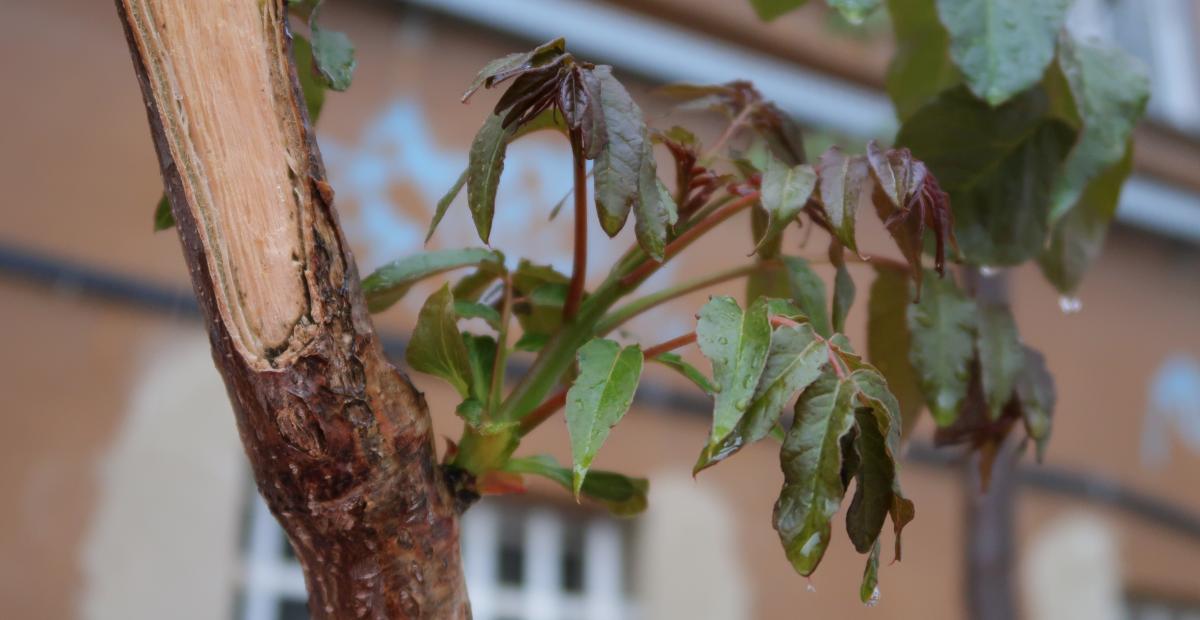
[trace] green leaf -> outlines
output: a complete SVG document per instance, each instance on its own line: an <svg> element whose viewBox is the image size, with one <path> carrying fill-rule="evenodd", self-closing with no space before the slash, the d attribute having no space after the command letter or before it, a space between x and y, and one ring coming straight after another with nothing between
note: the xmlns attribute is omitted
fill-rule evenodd
<svg viewBox="0 0 1200 620"><path fill-rule="evenodd" d="M448 283L428 298L419 313L418 318L406 351L406 360L414 370L442 378L449 383L465 398L471 395L472 374L466 346L459 333L453 308L453 298Z"/></svg>
<svg viewBox="0 0 1200 620"><path fill-rule="evenodd" d="M668 189L658 180L651 140L644 140L638 180L638 200L634 206L635 216L635 233L640 246L655 260L661 262L664 258L664 251L669 230L677 221L677 209Z"/></svg>
<svg viewBox="0 0 1200 620"><path fill-rule="evenodd" d="M791 301L803 312L818 333L826 338L832 335L828 314L825 284L812 268L807 260L799 257L783 256L781 260L787 273L791 289Z"/></svg>
<svg viewBox="0 0 1200 620"><path fill-rule="evenodd" d="M939 278L931 272L926 274L927 284L919 302L908 307L907 322L911 338L910 360L917 373L924 397L937 424L944 427L953 423L966 396L970 376L969 365L974 353L976 305L958 289L952 278Z"/></svg>
<svg viewBox="0 0 1200 620"><path fill-rule="evenodd" d="M549 334L541 333L524 333L513 346L515 350L535 353L541 350L549 340Z"/></svg>
<svg viewBox="0 0 1200 620"><path fill-rule="evenodd" d="M538 349L562 324L562 310L569 286L569 278L549 266L535 264L523 258L512 276L515 296L526 298L525 301L514 305L514 313L522 328L525 336L542 335L543 339L537 342Z"/></svg>
<svg viewBox="0 0 1200 620"><path fill-rule="evenodd" d="M836 270L835 274L832 304L832 327L834 332L843 332L845 328L845 321L856 296L856 287L843 258L842 249L836 242L830 249L831 262L835 265Z"/></svg>
<svg viewBox="0 0 1200 620"><path fill-rule="evenodd" d="M760 250L764 245L778 237L803 209L816 185L817 175L812 166L801 164L791 168L772 155L767 161L766 168L762 177L761 204L768 215L768 223L764 235L757 240L756 251Z"/></svg>
<svg viewBox="0 0 1200 620"><path fill-rule="evenodd" d="M805 4L808 0L750 0L750 3L760 18L765 21L771 21Z"/></svg>
<svg viewBox="0 0 1200 620"><path fill-rule="evenodd" d="M478 301L488 290L492 284L502 276L506 270L502 263L494 263L486 262L481 264L479 268L458 280L453 287L452 291L456 300L474 302Z"/></svg>
<svg viewBox="0 0 1200 620"><path fill-rule="evenodd" d="M983 391L991 420L998 420L1005 406L1011 399L1017 378L1025 362L1025 354L1019 338L1015 322L1008 308L1001 305L988 304L980 307L977 319L978 324L977 343Z"/></svg>
<svg viewBox="0 0 1200 620"><path fill-rule="evenodd" d="M921 159L949 194L953 208L956 236L964 258L974 264L998 266L1018 264L1040 253L1046 236L1051 187L1076 135L1068 125L1048 115L1050 103L1045 91L1035 87L996 109L974 98L963 86L947 92L914 114L901 128L896 142L910 148L915 156Z"/></svg>
<svg viewBox="0 0 1200 620"><path fill-rule="evenodd" d="M857 551L865 554L875 545L891 506L892 492L895 476L895 463L885 443L884 430L880 428L871 409L861 408L855 411L858 431L855 443L861 462L856 475L856 488L846 515L847 532Z"/></svg>
<svg viewBox="0 0 1200 620"><path fill-rule="evenodd" d="M1053 225L1049 244L1038 259L1043 274L1064 296L1074 293L1080 285L1088 267L1100 254L1111 222L1118 208L1121 188L1131 172L1133 164L1133 148L1130 142L1125 158L1088 184L1083 194L1075 205Z"/></svg>
<svg viewBox="0 0 1200 620"><path fill-rule="evenodd" d="M175 226L175 222L168 198L164 193L157 204L154 214L154 231L157 232L163 230L169 229Z"/></svg>
<svg viewBox="0 0 1200 620"><path fill-rule="evenodd" d="M477 429L482 429L484 425L483 417L484 419L485 406L476 397L468 397L461 402L456 408L455 413L471 427Z"/></svg>
<svg viewBox="0 0 1200 620"><path fill-rule="evenodd" d="M935 0L888 0L888 10L892 20L896 49L887 73L886 86L900 121L905 122L916 111L947 89L962 82L962 76L949 56L949 36L938 17Z"/></svg>
<svg viewBox="0 0 1200 620"><path fill-rule="evenodd" d="M502 127L502 117L492 114L485 122L476 135L469 151L467 179L468 205L479 236L484 243L488 243L494 214L497 190L503 169L510 130Z"/></svg>
<svg viewBox="0 0 1200 620"><path fill-rule="evenodd" d="M679 354L671 352L665 352L649 360L661 364L675 370L694 384L707 394L712 395L719 390L704 373L683 359Z"/></svg>
<svg viewBox="0 0 1200 620"><path fill-rule="evenodd" d="M446 193L436 204L435 213L430 223L425 240L426 244L431 239L434 233L454 199L456 198L467 181L469 177L470 169L465 169L452 186Z"/></svg>
<svg viewBox="0 0 1200 620"><path fill-rule="evenodd" d="M999 105L1037 82L1054 55L1056 38L1064 23L1070 0L937 0L938 13L950 36L950 55L963 73L973 93L993 106Z"/></svg>
<svg viewBox="0 0 1200 620"><path fill-rule="evenodd" d="M499 330L501 319L501 315L494 307L476 302L459 300L457 298L454 303L454 309L459 318L464 319L481 319L488 323L491 328Z"/></svg>
<svg viewBox="0 0 1200 620"><path fill-rule="evenodd" d="M616 235L623 227L631 209L639 200L639 177L642 166L642 158L646 152L647 132L642 111L619 81L612 76L611 67L600 65L593 70L601 85L600 98L608 141L593 166L595 202L602 229L610 236Z"/></svg>
<svg viewBox="0 0 1200 620"><path fill-rule="evenodd" d="M379 312L389 307L401 299L420 280L448 271L469 266L490 264L497 269L503 269L504 256L499 251L482 248L464 248L466 249L443 250L421 253L391 262L379 268L362 281L362 286L371 312Z"/></svg>
<svg viewBox="0 0 1200 620"><path fill-rule="evenodd" d="M715 396L713 422L708 445L715 446L733 430L748 409L765 366L770 347L771 331L766 300L761 298L752 303L744 313L733 298L727 296L713 297L700 311L697 330L699 348L712 364L714 381L719 388Z"/></svg>
<svg viewBox="0 0 1200 620"><path fill-rule="evenodd" d="M725 459L744 446L758 441L765 437L781 418L784 409L794 396L818 378L828 361L829 353L824 341L817 336L809 324L785 326L775 329L771 337L769 353L765 365L745 414L731 432L718 443L710 443L702 453L694 469L695 474Z"/></svg>
<svg viewBox="0 0 1200 620"><path fill-rule="evenodd" d="M610 430L628 411L638 384L643 364L643 353L636 344L621 348L618 343L605 339L594 339L579 348L577 355L579 372L567 394L566 418L573 459L573 489L577 497L589 468L598 450L607 438Z"/></svg>
<svg viewBox="0 0 1200 620"><path fill-rule="evenodd" d="M319 25L320 2L312 11L309 18L309 23L312 39L312 51L313 65L327 86L335 91L345 91L350 85L356 63L354 47L345 33L323 29Z"/></svg>
<svg viewBox="0 0 1200 620"><path fill-rule="evenodd" d="M1078 203L1092 181L1114 167L1126 157L1134 126L1144 112L1150 93L1149 81L1144 68L1139 61L1116 47L1095 45L1078 41L1065 34L1060 41L1057 66L1068 86L1075 119L1082 122L1082 130L1052 193L1051 220L1058 220Z"/></svg>
<svg viewBox="0 0 1200 620"><path fill-rule="evenodd" d="M643 512L647 504L648 482L645 478L632 478L613 472L597 470L589 472L580 490L583 495L601 503L615 516L630 516ZM539 475L554 481L568 490L573 490L572 470L559 465L553 457L543 455L530 457L510 459L503 468L506 472Z"/></svg>
<svg viewBox="0 0 1200 620"><path fill-rule="evenodd" d="M870 361L886 379L887 384L899 403L902 434L907 436L916 423L923 401L916 371L909 359L911 339L907 321L907 314L910 303L910 288L908 276L902 271L884 266L877 266L875 279L869 292L867 332L867 356Z"/></svg>
<svg viewBox="0 0 1200 620"><path fill-rule="evenodd" d="M891 486L886 509L892 521L895 538L895 557L898 561L901 556L901 541L903 528L916 516L913 502L905 497L900 487L898 458L901 439L901 423L899 405L883 376L873 369L866 367L852 371L850 379L857 390L856 397L860 405L865 405L866 409L858 409L859 413L870 413L872 417L858 417L860 435L865 436L867 432L862 425L874 423L877 434L884 439L882 453L876 445L870 450L862 450L864 463L869 459L883 459L876 465L863 464L863 470L872 470L872 477L891 469ZM853 522L860 524L873 523L877 516L874 512L882 492L877 480L870 485L877 499L859 499L857 490L849 511L857 513L852 518L848 511L848 526ZM860 479L860 488L866 486Z"/></svg>
<svg viewBox="0 0 1200 620"><path fill-rule="evenodd" d="M470 370L470 380L469 393L471 397L487 408L497 351L497 343L494 337L477 335L469 333L462 333L462 337Z"/></svg>
<svg viewBox="0 0 1200 620"><path fill-rule="evenodd" d="M310 123L316 123L324 104L326 96L326 87L313 70L314 64L313 51L310 42L303 35L293 34L292 47L294 62L309 118Z"/></svg>
<svg viewBox="0 0 1200 620"><path fill-rule="evenodd" d="M805 576L811 575L819 563L829 543L831 531L831 519L838 509L845 492L841 477L842 458L841 440L854 427L854 387L827 373L802 393L795 407L795 418L782 446L780 458L784 476L784 484L774 509L773 521L789 560L796 571Z"/></svg>
<svg viewBox="0 0 1200 620"><path fill-rule="evenodd" d="M878 577L879 561L881 545L878 539L872 547L865 566L864 573L860 587L860 601L869 606L875 605L879 599Z"/></svg>
<svg viewBox="0 0 1200 620"><path fill-rule="evenodd" d="M861 156L846 156L838 146L832 146L821 155L819 171L820 179L820 195L824 210L834 234L839 241L854 252L858 253L855 235L855 215L863 189L869 187L870 178L866 159Z"/></svg>
<svg viewBox="0 0 1200 620"><path fill-rule="evenodd" d="M1017 377L1016 392L1027 434L1036 442L1038 462L1043 461L1045 448L1050 436L1053 411L1056 403L1056 392L1053 378L1047 369L1044 357L1039 352L1028 347L1024 347L1025 358L1021 374Z"/></svg>
<svg viewBox="0 0 1200 620"><path fill-rule="evenodd" d="M851 24L860 24L873 12L880 6L882 0L826 0L826 3L831 7L839 11L843 18Z"/></svg>

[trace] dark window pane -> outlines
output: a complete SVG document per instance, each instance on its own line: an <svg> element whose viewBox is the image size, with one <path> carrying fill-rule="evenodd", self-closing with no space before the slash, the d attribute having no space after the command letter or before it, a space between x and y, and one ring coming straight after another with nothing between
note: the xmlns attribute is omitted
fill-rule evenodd
<svg viewBox="0 0 1200 620"><path fill-rule="evenodd" d="M565 592L574 593L580 593L584 590L583 539L582 523L578 522L567 523L564 533L563 550L561 561L561 587Z"/></svg>
<svg viewBox="0 0 1200 620"><path fill-rule="evenodd" d="M309 620L309 616L306 601L298 600L284 600L280 603L278 620Z"/></svg>
<svg viewBox="0 0 1200 620"><path fill-rule="evenodd" d="M525 561L524 552L524 535L523 520L518 515L505 515L501 522L498 540L498 579L501 584L517 586L521 585L524 580Z"/></svg>

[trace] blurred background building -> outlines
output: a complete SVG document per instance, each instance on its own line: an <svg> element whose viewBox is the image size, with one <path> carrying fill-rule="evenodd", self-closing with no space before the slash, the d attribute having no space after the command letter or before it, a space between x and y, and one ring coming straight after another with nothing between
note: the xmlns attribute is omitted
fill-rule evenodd
<svg viewBox="0 0 1200 620"><path fill-rule="evenodd" d="M1054 435L1044 466L1026 457L1013 476L1012 510L992 516L1012 522L1014 537L981 550L967 544L974 502L960 454L930 448L931 424L921 424L908 444L902 477L919 515L905 533L905 561L882 568L879 606L868 610L856 600L862 562L839 532L812 583L792 573L769 521L781 479L774 445L755 446L693 481L689 471L708 429L706 400L668 375L649 370L636 405L600 454L599 466L651 478L651 509L641 517L621 521L536 483L524 496L485 499L464 520L464 555L476 616L481 620L564 620L642 618L963 618L968 554L1011 555L1019 607L1028 619L1200 619L1200 2L1192 0L1078 0L1069 24L1079 32L1116 40L1147 63L1155 86L1148 121L1137 131L1136 166L1105 252L1075 299L1061 300L1032 268L1013 274L1014 309L1023 334L1046 353L1060 390ZM292 620L306 617L300 570L274 522L254 494L223 389L212 365L174 233L149 231L161 183L126 45L111 3L91 0L11 1L0 24L0 64L7 85L0 104L0 457L0 618ZM772 24L761 24L744 0L339 0L326 16L357 43L360 64L353 88L328 100L318 133L344 224L364 274L388 260L419 251L433 205L465 166L467 147L496 95L482 92L468 106L457 103L463 87L488 59L561 35L582 58L613 64L657 126L693 123L711 138L721 127L709 117L672 110L652 89L663 82L749 79L811 129L810 153L836 140L857 151L869 137L889 139L896 124L881 85L891 47L885 14L851 27L816 2ZM569 236L546 215L569 188L568 150L554 139L533 137L511 148L493 238L509 255L538 254L567 269ZM656 275L656 285L740 260L749 241L746 223L732 222ZM705 294L696 294L641 317L628 331L653 343L688 331ZM398 358L422 295L376 319ZM439 435L458 436L450 393L434 381L415 376L433 404ZM473 230L458 204L430 247L476 245ZM564 425L552 423L529 437L524 452L569 456ZM628 245L597 234L590 242L596 267ZM849 320L852 339L864 336L865 294ZM890 247L878 226L863 231L865 248ZM854 272L864 294L872 272Z"/></svg>

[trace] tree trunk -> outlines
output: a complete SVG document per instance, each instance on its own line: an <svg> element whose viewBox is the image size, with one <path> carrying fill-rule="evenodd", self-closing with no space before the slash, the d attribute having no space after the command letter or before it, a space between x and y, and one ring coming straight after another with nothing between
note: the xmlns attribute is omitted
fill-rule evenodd
<svg viewBox="0 0 1200 620"><path fill-rule="evenodd" d="M458 516L454 496L437 465L427 406L421 393L385 357L367 314L355 265L333 210L332 198L292 66L285 0L117 0L193 286L204 315L216 365L225 381L241 437L260 492L289 537L304 570L312 618L465 618L470 616L458 547Z"/></svg>

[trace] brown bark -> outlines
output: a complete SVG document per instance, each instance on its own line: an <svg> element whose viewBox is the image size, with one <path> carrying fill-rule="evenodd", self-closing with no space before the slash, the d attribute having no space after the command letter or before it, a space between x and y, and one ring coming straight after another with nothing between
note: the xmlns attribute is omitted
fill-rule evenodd
<svg viewBox="0 0 1200 620"><path fill-rule="evenodd" d="M292 542L304 570L312 618L462 618L470 615L461 568L455 500L437 464L427 406L421 393L385 357L366 310L354 261L343 237L292 65L284 0L116 0L147 109L152 134L195 291L204 314L216 365L225 381L239 431L259 489Z"/></svg>

